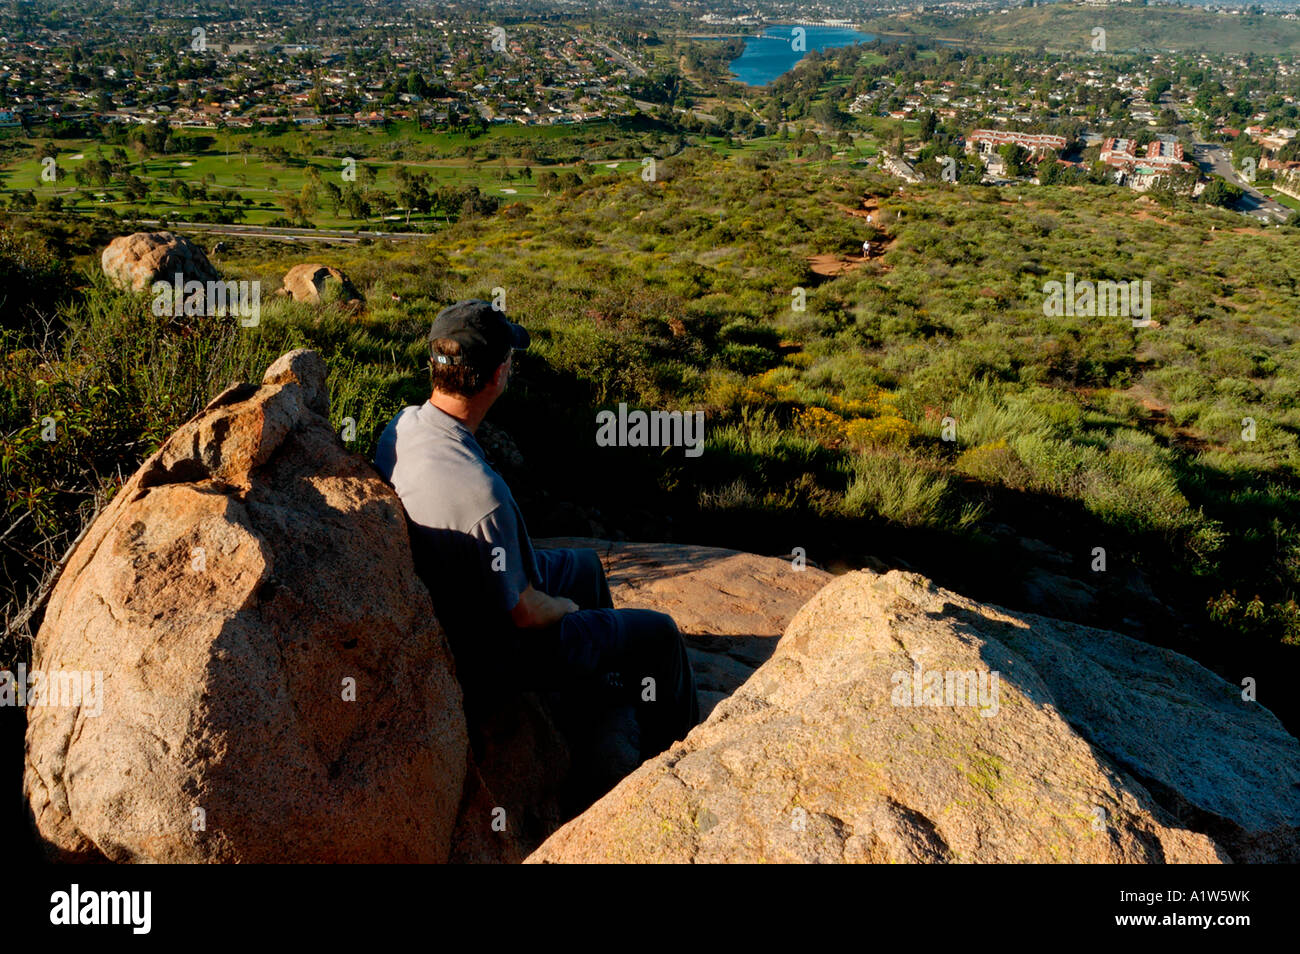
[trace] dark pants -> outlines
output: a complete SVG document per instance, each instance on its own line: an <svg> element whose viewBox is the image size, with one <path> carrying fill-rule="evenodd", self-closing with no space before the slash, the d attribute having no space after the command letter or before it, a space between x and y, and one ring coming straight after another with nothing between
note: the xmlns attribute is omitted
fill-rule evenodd
<svg viewBox="0 0 1300 954"><path fill-rule="evenodd" d="M609 710L635 711L635 720L624 720L624 727L634 731L640 760L652 757L684 737L699 721L699 708L694 678L680 634L671 616L650 610L613 608L608 585L597 551L588 549L543 549L536 551L542 591L551 596L569 598L583 608L545 629L515 631L519 679L522 688L555 692L564 697L564 708L589 727L616 724L619 718ZM602 741L596 738L592 744L599 750Z"/></svg>

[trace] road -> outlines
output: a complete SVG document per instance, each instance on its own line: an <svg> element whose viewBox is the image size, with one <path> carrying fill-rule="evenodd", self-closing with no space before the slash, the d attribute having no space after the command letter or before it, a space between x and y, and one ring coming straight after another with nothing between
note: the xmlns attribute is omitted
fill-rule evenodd
<svg viewBox="0 0 1300 954"><path fill-rule="evenodd" d="M330 241L355 243L363 239L409 240L428 238L428 233L402 233L333 229L273 228L249 225L230 225L206 223L170 222L167 226L220 235L251 237L283 241ZM155 226L161 225L160 220L140 219L137 224Z"/></svg>
<svg viewBox="0 0 1300 954"><path fill-rule="evenodd" d="M1162 95L1160 106L1173 110L1179 119L1179 132L1193 142L1192 158L1203 172L1212 172L1242 189L1244 194L1234 209L1266 223L1282 222L1289 218L1291 210L1265 195L1241 177L1232 164L1231 153L1224 145L1202 141L1196 129L1184 117L1180 106L1167 91Z"/></svg>
<svg viewBox="0 0 1300 954"><path fill-rule="evenodd" d="M626 55L615 51L611 46L602 41L590 37L590 42L606 51L612 60L627 69L631 78L641 78L647 76L647 71L640 67Z"/></svg>
<svg viewBox="0 0 1300 954"><path fill-rule="evenodd" d="M1193 158L1203 170L1211 171L1243 189L1243 196L1234 208L1238 211L1256 218L1264 222L1283 222L1290 216L1290 210L1275 200L1258 191L1253 185L1242 178L1232 164L1230 152L1223 145L1197 142L1194 147Z"/></svg>
<svg viewBox="0 0 1300 954"><path fill-rule="evenodd" d="M681 107L671 106L673 112L684 114L689 113L710 122L716 122L715 117L709 113L694 107L689 110ZM660 108L662 104L657 104L646 101L633 99L633 104L644 113L652 114Z"/></svg>

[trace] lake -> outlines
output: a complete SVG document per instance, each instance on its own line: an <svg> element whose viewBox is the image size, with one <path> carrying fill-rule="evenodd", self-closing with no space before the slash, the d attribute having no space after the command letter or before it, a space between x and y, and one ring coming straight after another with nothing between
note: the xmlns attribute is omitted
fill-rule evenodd
<svg viewBox="0 0 1300 954"><path fill-rule="evenodd" d="M791 50L792 31L795 25L775 25L767 28L762 35L748 37L742 54L729 64L730 71L740 81L752 86L763 86L789 71L806 53ZM873 35L846 28L804 26L806 50L817 50L845 46L877 39Z"/></svg>

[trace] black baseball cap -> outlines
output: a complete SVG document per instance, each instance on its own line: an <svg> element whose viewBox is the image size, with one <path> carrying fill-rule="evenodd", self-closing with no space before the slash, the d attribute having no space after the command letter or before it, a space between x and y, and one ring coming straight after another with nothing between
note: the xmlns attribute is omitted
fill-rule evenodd
<svg viewBox="0 0 1300 954"><path fill-rule="evenodd" d="M494 365L504 360L508 350L524 350L530 345L530 334L520 325L509 321L502 310L498 310L489 302L479 299L469 299L457 302L439 312L432 325L429 335L430 346L437 339L448 339L456 341L461 345L462 353L459 357L431 354L431 360L444 364L483 366Z"/></svg>

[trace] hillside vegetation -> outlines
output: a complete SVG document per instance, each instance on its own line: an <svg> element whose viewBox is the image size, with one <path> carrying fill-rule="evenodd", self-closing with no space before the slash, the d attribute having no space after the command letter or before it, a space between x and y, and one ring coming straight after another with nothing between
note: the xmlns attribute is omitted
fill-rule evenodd
<svg viewBox="0 0 1300 954"><path fill-rule="evenodd" d="M1051 3L956 19L937 14L909 14L865 21L861 29L882 33L903 33L941 38L968 44L1009 48L1042 48L1057 51L1091 51L1094 27L1104 28L1109 52L1147 50L1268 55L1300 52L1300 22L1272 16L1219 14L1199 8L1148 7L1140 4L1111 4L1100 6L1075 3Z"/></svg>
<svg viewBox="0 0 1300 954"><path fill-rule="evenodd" d="M110 289L98 275L97 256L110 235L55 221L9 221L0 266L27 298L6 306L0 389L0 455L7 513L0 529L15 637L40 618L21 613L89 514L167 434L233 380L257 380L271 359L291 346L317 347L330 365L334 424L365 455L394 411L427 397L424 336L434 313L455 298L504 294L507 311L531 330L534 342L491 418L516 440L527 466L508 473L535 535L578 532L728 545L842 566L911 565L976 598L1023 604L1023 583L1044 569L1038 542L1064 556L1056 575L1090 592L1073 615L1217 658L1251 645L1300 645L1300 450L1299 231L1248 228L1227 212L1162 205L1123 189L1011 188L895 184L859 169L691 150L660 165L659 182L611 170L561 192L409 242L307 248L235 238L216 260L227 277L264 281L261 324L245 329L234 318L155 318L146 298ZM618 406L706 411L706 450L596 447L595 413ZM1042 287L1070 273L1081 279L1151 282L1154 326L1136 329L1128 317L1047 317ZM270 296L291 263L322 260L345 271L367 297L365 310L297 305ZM837 277L815 274L812 257L839 264ZM873 237L884 255L861 261L862 240ZM876 211L871 225L859 214L866 200Z"/></svg>

